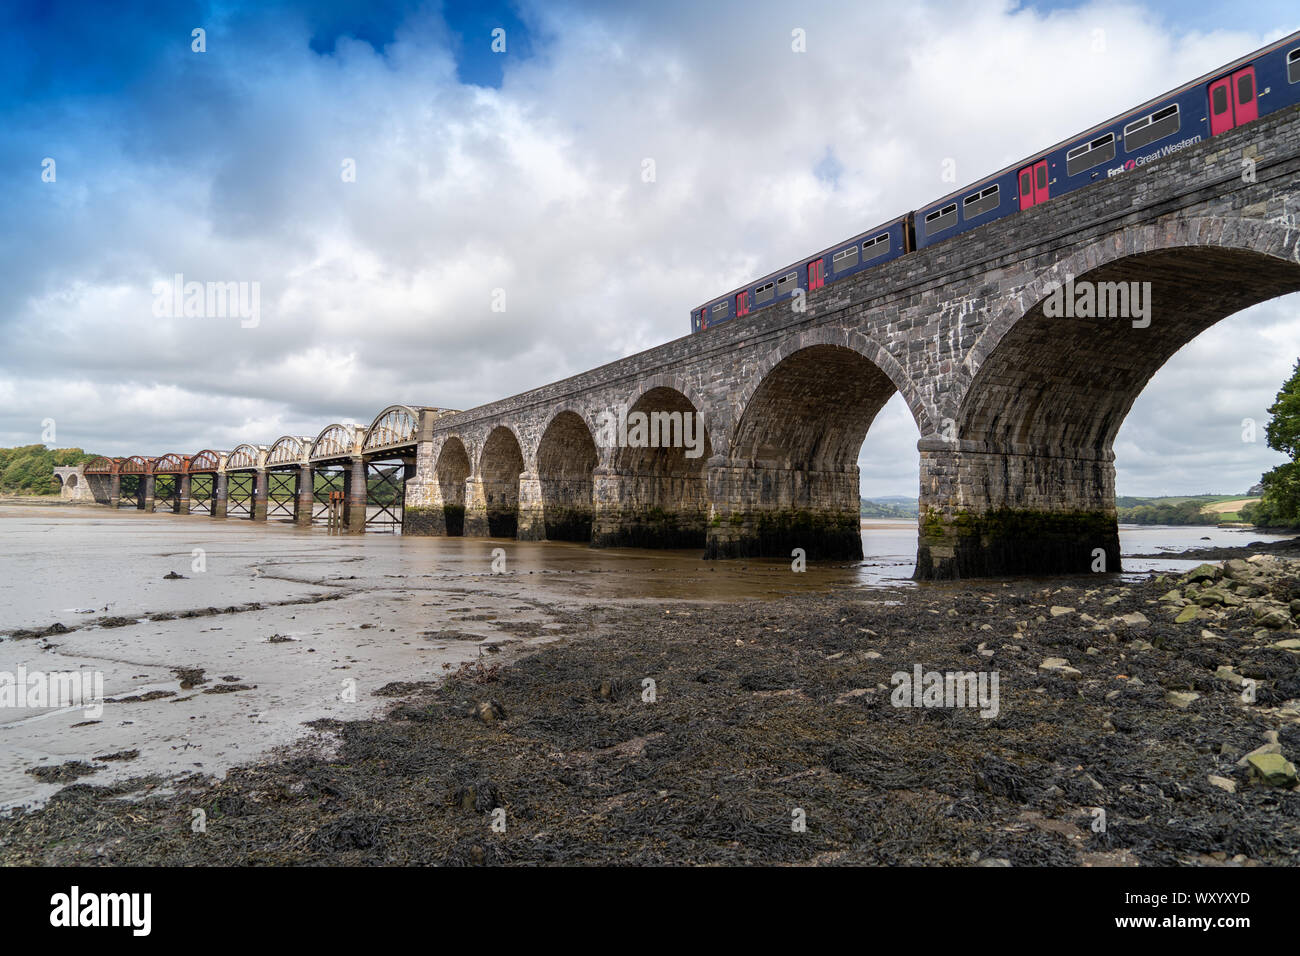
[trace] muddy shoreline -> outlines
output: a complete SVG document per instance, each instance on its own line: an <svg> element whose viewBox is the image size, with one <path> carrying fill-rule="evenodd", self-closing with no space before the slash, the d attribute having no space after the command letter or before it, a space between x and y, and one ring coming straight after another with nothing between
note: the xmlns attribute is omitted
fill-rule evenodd
<svg viewBox="0 0 1300 956"><path fill-rule="evenodd" d="M731 603L655 603L552 608L568 636L502 665L486 656L466 662L444 681L395 682L381 691L393 705L376 719L313 721L311 738L217 779L198 775L140 777L97 787L89 776L62 788L45 807L0 818L0 863L109 865L550 864L1294 865L1300 858L1300 791L1283 779L1267 782L1245 757L1262 749L1294 761L1300 753L1300 652L1280 645L1297 636L1290 601L1300 614L1300 562L1269 554L1230 569L1126 582L1112 577L846 590ZM924 670L998 672L1000 706L992 719L971 708L893 706L892 674Z"/></svg>

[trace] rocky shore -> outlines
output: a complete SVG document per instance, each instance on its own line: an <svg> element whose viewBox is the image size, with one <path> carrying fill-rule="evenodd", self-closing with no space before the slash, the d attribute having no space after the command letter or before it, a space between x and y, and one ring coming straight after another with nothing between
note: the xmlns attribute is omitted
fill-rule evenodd
<svg viewBox="0 0 1300 956"><path fill-rule="evenodd" d="M318 722L312 741L224 777L139 778L105 787L72 782L43 808L0 818L0 864L578 864L1269 865L1300 863L1300 794L1294 766L1300 747L1300 563L1286 554L1247 554L1205 564L1181 576L963 582L950 585L844 590L768 601L591 606L566 618L568 637L504 667L485 654L439 682L390 684L393 707L382 719ZM957 706L941 685L936 698L900 695L901 675L983 674L997 698Z"/></svg>

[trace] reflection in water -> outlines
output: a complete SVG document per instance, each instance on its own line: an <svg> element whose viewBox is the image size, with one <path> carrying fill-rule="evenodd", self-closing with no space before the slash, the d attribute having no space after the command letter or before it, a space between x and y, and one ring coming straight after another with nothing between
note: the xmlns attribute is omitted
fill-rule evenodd
<svg viewBox="0 0 1300 956"><path fill-rule="evenodd" d="M575 543L385 535L331 536L283 522L270 523L60 507L0 506L0 629L41 625L82 609L113 613L154 612L298 596L323 583L346 588L441 588L461 582L479 587L505 585L534 599L621 600L730 600L767 597L826 587L893 585L909 582L914 566L917 527L911 520L873 519L862 523L865 558L862 562L808 565L806 573L794 574L789 559L703 561L698 551L597 550ZM1121 527L1123 554L1171 552L1171 558L1127 559L1127 572L1189 567L1195 562L1173 556L1178 550L1206 546L1233 546L1280 537L1232 529L1144 526ZM179 591L161 580L169 570L189 575L194 583ZM493 550L500 548L506 553L506 575L491 575ZM195 555L204 554L205 572L190 572Z"/></svg>

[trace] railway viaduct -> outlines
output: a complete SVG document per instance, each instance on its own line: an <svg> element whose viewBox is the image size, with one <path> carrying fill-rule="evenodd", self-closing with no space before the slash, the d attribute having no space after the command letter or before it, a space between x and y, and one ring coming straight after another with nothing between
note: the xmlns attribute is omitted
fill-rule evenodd
<svg viewBox="0 0 1300 956"><path fill-rule="evenodd" d="M1243 308L1300 289L1300 107L1294 107L1108 178L1104 167L1096 184L809 293L804 312L778 305L540 388L466 411L409 408L400 441L365 452L372 430L360 429L327 457L307 438L278 467L344 466L356 531L364 528L365 463L384 453L400 463L404 482L403 532L589 541L596 546L690 547L714 557L782 555L802 547L810 558L860 557L858 455L875 415L895 392L901 392L921 433L917 578L1120 569L1112 442L1135 399L1161 364L1205 328ZM1052 297L1104 283L1127 283L1150 306L1146 314L1060 315ZM610 435L609 421L637 413L659 413L662 421L703 423L697 447L656 447ZM270 475L274 446L247 446L240 464L206 464L217 481L245 471ZM298 482L297 521L311 521L311 478ZM155 458L129 467L147 472Z"/></svg>

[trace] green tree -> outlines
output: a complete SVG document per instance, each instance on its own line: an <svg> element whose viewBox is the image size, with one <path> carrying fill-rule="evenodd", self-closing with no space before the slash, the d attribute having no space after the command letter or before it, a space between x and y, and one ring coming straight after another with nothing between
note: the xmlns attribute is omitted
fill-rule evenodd
<svg viewBox="0 0 1300 956"><path fill-rule="evenodd" d="M38 444L13 448L0 448L0 494L34 495L53 494L57 491L53 476L53 470L55 466L76 465L95 457L78 448L64 449L49 449L42 445Z"/></svg>
<svg viewBox="0 0 1300 956"><path fill-rule="evenodd" d="M1266 429L1267 445L1287 455L1291 460L1272 469L1262 477L1263 499L1252 511L1253 520L1260 525L1295 526L1300 524L1300 464L1296 463L1300 455L1300 360L1296 361L1291 375L1277 394L1275 401L1268 411L1271 417Z"/></svg>

